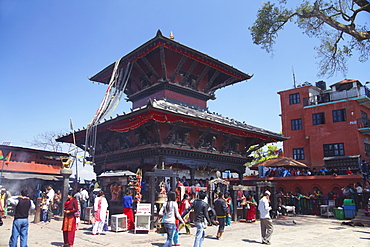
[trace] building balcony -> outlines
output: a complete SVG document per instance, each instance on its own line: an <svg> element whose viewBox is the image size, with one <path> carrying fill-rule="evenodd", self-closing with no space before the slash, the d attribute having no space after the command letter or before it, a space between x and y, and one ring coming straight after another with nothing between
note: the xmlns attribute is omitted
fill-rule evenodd
<svg viewBox="0 0 370 247"><path fill-rule="evenodd" d="M363 86L361 87L355 87L348 90L336 91L331 91L318 95L314 95L309 97L303 98L303 102L304 106L311 106L316 105L343 100L353 98L357 98L359 99L355 99L361 104L363 104L367 107L370 108L370 91L367 87Z"/></svg>
<svg viewBox="0 0 370 247"><path fill-rule="evenodd" d="M366 118L360 118L356 120L358 128L358 132L359 131L363 134L365 134L370 135L370 119Z"/></svg>

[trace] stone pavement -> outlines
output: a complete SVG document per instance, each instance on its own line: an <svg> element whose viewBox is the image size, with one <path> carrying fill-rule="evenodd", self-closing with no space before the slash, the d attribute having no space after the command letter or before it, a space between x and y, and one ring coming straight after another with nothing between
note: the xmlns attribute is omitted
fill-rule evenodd
<svg viewBox="0 0 370 247"><path fill-rule="evenodd" d="M353 227L345 225L341 225L342 220L330 218L325 218L317 216L297 216L295 217L289 217L273 220L274 232L271 241L271 246L310 247L328 246L342 247L353 247L370 246L370 227ZM146 247L161 246L165 242L166 236L152 232L145 234L136 234L125 232L105 232L105 235L95 236L91 235L91 226L80 222L76 236L75 247L122 246L131 246ZM202 247L210 247L266 246L261 244L260 229L259 222L248 224L249 223L236 222L231 225L226 227L223 240L218 240L214 237L217 231L217 227L208 227L206 230L206 238ZM51 223L46 225L42 223L34 224L30 222L28 246L32 247L61 246L63 242L61 227L62 222L53 220ZM11 234L11 227L13 219L8 217L4 221L4 225L0 227L0 247L8 246L8 241ZM195 228L191 228L191 235L181 234L179 238L182 247L191 247L194 240ZM182 233L186 232L183 228Z"/></svg>

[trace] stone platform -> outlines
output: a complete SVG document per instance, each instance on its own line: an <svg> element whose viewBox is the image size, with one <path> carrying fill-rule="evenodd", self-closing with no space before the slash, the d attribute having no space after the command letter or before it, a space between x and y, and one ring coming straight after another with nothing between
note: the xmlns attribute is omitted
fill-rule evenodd
<svg viewBox="0 0 370 247"><path fill-rule="evenodd" d="M317 247L321 246L326 247L345 247L352 246L357 247L370 246L370 227L354 227L342 225L343 220L317 216L298 216L294 217L286 217L273 220L274 232L271 240L272 246L282 246ZM104 233L106 235L94 236L91 233L91 226L82 222L78 226L76 233L75 247L93 247L104 246L111 247L115 246L156 247L162 246L166 239L166 235L158 234L152 231L146 234L135 234L127 232L117 232L108 231ZM213 226L206 229L206 237L202 247L226 247L230 246L235 247L245 247L262 246L260 234L260 225L258 221L254 223L246 223L236 222L231 225L226 227L223 240L218 240L214 237L217 231L217 227ZM29 247L38 246L42 247L59 246L63 245L63 235L61 229L62 221L52 220L50 224L46 224L40 223L36 224L30 223L29 228L29 239L28 243ZM8 246L9 238L11 234L11 227L13 219L8 217L4 221L4 225L0 227L0 247ZM185 235L185 228L180 233L179 239L182 247L192 247L196 230L193 226L191 229L191 235Z"/></svg>

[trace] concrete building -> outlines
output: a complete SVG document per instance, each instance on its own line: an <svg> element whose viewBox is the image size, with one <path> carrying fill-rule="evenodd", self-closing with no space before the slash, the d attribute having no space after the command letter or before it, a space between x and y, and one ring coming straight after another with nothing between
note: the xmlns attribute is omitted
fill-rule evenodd
<svg viewBox="0 0 370 247"><path fill-rule="evenodd" d="M369 89L357 80L346 80L348 79L332 84L328 90L326 87L326 83L322 81L317 82L316 86L306 83L296 86L295 88L278 92L280 96L281 106L282 134L290 138L284 142L284 152L286 157L291 157L306 164L311 167L318 167L335 168L343 172L349 167L354 170L358 170L361 160L370 161L370 122L368 117L370 114L370 94Z"/></svg>
<svg viewBox="0 0 370 247"><path fill-rule="evenodd" d="M60 174L60 170L62 167L62 158L68 158L69 154L60 152L55 152L5 145L0 145L0 149L5 157L9 157L8 161L0 160L1 176L0 184L12 193L19 193L21 189L27 187L30 191L34 191L37 189L43 189L47 185L57 185L61 187L63 179L62 175Z"/></svg>

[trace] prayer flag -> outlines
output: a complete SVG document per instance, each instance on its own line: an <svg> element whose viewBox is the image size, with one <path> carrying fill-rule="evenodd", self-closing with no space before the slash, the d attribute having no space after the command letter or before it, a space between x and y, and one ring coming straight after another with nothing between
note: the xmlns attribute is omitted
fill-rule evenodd
<svg viewBox="0 0 370 247"><path fill-rule="evenodd" d="M3 160L4 158L2 151L1 149L0 151L0 160Z"/></svg>
<svg viewBox="0 0 370 247"><path fill-rule="evenodd" d="M12 153L13 152L9 152L9 153L5 159L6 162L4 163L8 164L10 160Z"/></svg>

